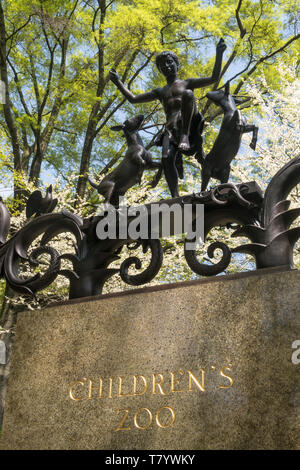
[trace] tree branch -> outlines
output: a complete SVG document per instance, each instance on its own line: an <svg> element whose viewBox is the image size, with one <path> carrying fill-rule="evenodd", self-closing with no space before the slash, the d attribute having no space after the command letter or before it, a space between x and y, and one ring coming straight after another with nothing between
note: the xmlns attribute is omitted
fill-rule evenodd
<svg viewBox="0 0 300 470"><path fill-rule="evenodd" d="M97 15L100 10L100 6L98 6L95 11L93 18L92 25L92 31L95 32L95 23Z"/></svg>
<svg viewBox="0 0 300 470"><path fill-rule="evenodd" d="M27 26L31 19L33 15L30 15L28 19L22 26L15 30L10 35L6 37L6 42L10 40L12 38L19 32L24 28Z"/></svg>
<svg viewBox="0 0 300 470"><path fill-rule="evenodd" d="M60 127L53 126L53 130L54 129L61 132L75 135L78 135L78 132L74 132L63 128L58 128Z"/></svg>
<svg viewBox="0 0 300 470"><path fill-rule="evenodd" d="M212 38L213 36L212 34L208 34L201 37L196 38L192 38L184 37L184 34L181 39L176 40L172 41L164 42L164 45L170 45L180 43L184 43L195 42L200 41L204 39Z"/></svg>
<svg viewBox="0 0 300 470"><path fill-rule="evenodd" d="M22 93L21 87L19 82L18 73L15 68L13 64L9 58L7 58L7 61L9 65L13 72L14 76L14 81L15 81L18 93L25 112L27 115L31 117L32 115L30 112L28 107L24 98L23 91Z"/></svg>
<svg viewBox="0 0 300 470"><path fill-rule="evenodd" d="M243 26L240 16L240 10L242 3L243 0L239 0L238 5L236 9L235 14L238 25L240 32L240 38L242 39L245 35L247 32L246 30Z"/></svg>
<svg viewBox="0 0 300 470"><path fill-rule="evenodd" d="M32 54L31 54L29 50L29 59L31 70L31 75L33 83L36 99L37 104L38 114L40 114L40 108L41 104L39 91L38 84L35 67Z"/></svg>
<svg viewBox="0 0 300 470"><path fill-rule="evenodd" d="M15 121L11 112L11 103L9 93L9 86L7 69L6 56L7 58L6 49L6 31L3 8L2 7L2 1L0 0L0 71L1 79L4 83L5 87L5 101L3 104L4 117L9 131L10 137L12 144L14 159L14 169L20 172L21 168L21 162L20 147L19 138ZM15 184L15 191L17 188Z"/></svg>
<svg viewBox="0 0 300 470"><path fill-rule="evenodd" d="M242 78L234 91L235 94L239 92L239 91L242 87L247 79L254 73L259 65L272 57L277 54L278 54L286 49L291 43L300 38L300 34L297 34L291 38L282 46L277 49L271 53L264 56L259 59L255 64L249 71L244 78Z"/></svg>

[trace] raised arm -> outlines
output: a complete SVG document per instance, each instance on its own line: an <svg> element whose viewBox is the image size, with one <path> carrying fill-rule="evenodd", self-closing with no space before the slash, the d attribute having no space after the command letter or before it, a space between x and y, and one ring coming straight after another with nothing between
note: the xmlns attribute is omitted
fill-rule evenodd
<svg viewBox="0 0 300 470"><path fill-rule="evenodd" d="M159 99L158 91L157 90L153 90L149 92L140 94L138 95L134 95L131 91L126 88L120 79L118 74L115 69L111 69L109 73L109 76L110 80L114 83L124 96L130 103L144 103L153 101L157 99Z"/></svg>
<svg viewBox="0 0 300 470"><path fill-rule="evenodd" d="M220 77L221 71L222 62L223 54L227 46L222 37L217 45L216 50L216 56L214 68L211 77L195 78L191 78L186 80L188 88L192 89L197 88L208 86L218 81Z"/></svg>

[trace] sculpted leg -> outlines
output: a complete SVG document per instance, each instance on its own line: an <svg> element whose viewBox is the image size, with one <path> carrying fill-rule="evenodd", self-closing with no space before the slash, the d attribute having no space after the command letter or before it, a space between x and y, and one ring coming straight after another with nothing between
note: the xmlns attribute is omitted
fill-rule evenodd
<svg viewBox="0 0 300 470"><path fill-rule="evenodd" d="M178 186L178 173L175 164L177 151L176 147L172 144L170 142L168 134L166 134L163 139L162 158L162 163L166 180L171 193L172 197L179 197Z"/></svg>
<svg viewBox="0 0 300 470"><path fill-rule="evenodd" d="M254 150L255 150L257 141L258 133L258 127L254 125L245 125L244 128L243 133L251 132L253 133L252 138L250 145L250 147Z"/></svg>
<svg viewBox="0 0 300 470"><path fill-rule="evenodd" d="M195 100L193 92L190 90L186 90L182 96L182 107L181 111L182 123L181 138L178 147L181 150L186 151L190 150L190 146L189 137L191 123L195 108Z"/></svg>
<svg viewBox="0 0 300 470"><path fill-rule="evenodd" d="M230 166L228 166L224 168L220 174L220 178L221 184L226 183L228 182L230 173Z"/></svg>
<svg viewBox="0 0 300 470"><path fill-rule="evenodd" d="M202 168L202 179L201 192L205 191L209 182L211 175L211 171L207 166L203 165Z"/></svg>
<svg viewBox="0 0 300 470"><path fill-rule="evenodd" d="M104 203L110 203L110 201L115 185L115 183L111 181L102 181L99 186L98 189L98 193L103 195L105 199Z"/></svg>

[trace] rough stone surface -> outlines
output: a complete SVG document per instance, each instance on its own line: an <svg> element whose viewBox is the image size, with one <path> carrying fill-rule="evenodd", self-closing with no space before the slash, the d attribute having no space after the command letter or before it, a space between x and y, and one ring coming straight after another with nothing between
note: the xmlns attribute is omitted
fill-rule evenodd
<svg viewBox="0 0 300 470"><path fill-rule="evenodd" d="M300 449L300 366L292 363L292 343L300 337L300 271L285 271L223 278L213 282L182 284L177 288L107 297L103 299L64 304L41 311L25 312L19 316L0 447L6 449ZM144 379L137 377L136 396L118 396L119 380L122 376L122 394L134 394L134 375L143 375L149 386L143 395ZM71 400L69 393L70 385L79 380L83 380L72 388L73 395L78 401ZM98 398L100 377L103 381L102 398ZM164 380L153 391L153 373L157 381ZM93 386L92 399L88 399L90 378ZM116 430L127 413L126 418L120 431ZM170 425L173 418L170 406L175 414L174 424Z"/></svg>

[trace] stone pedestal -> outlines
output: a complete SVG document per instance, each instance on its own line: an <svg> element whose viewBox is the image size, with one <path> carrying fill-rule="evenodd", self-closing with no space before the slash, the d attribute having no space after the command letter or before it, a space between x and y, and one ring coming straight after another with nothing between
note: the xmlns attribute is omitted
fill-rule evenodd
<svg viewBox="0 0 300 470"><path fill-rule="evenodd" d="M279 449L300 449L300 366L294 342L300 339L300 271L263 270L256 272L153 288L146 288L131 292L69 302L39 311L29 311L19 315L0 446L3 449Z"/></svg>

